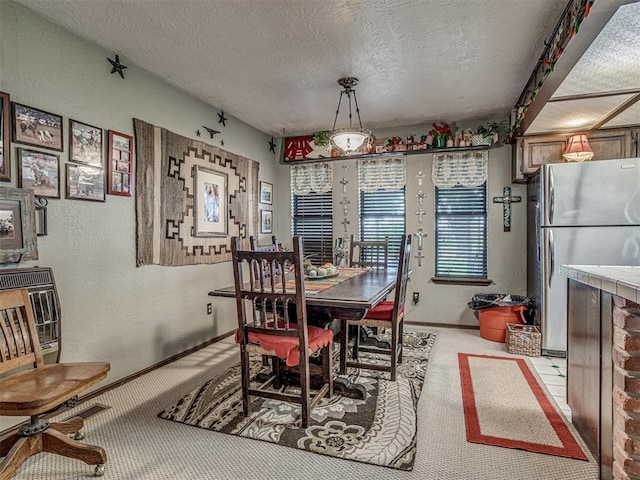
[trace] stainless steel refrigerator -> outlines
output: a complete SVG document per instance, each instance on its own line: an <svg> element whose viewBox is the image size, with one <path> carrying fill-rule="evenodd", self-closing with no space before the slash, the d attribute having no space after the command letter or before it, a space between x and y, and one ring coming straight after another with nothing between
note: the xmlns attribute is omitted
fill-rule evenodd
<svg viewBox="0 0 640 480"><path fill-rule="evenodd" d="M527 193L528 199L527 282L528 296L534 300L536 307L535 322L541 329L543 354L561 356L566 356L567 328L567 279L559 274L559 267L566 264L579 265L640 265L640 158L543 165L530 180Z"/></svg>

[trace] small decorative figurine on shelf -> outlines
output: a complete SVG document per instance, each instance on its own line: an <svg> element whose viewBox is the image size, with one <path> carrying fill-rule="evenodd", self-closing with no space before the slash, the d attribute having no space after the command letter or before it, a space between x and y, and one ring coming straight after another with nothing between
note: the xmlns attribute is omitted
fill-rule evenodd
<svg viewBox="0 0 640 480"><path fill-rule="evenodd" d="M432 125L433 129L429 131L429 135L433 136L433 148L441 148L446 146L448 138L452 136L452 132L450 126L446 123L438 124L434 122Z"/></svg>

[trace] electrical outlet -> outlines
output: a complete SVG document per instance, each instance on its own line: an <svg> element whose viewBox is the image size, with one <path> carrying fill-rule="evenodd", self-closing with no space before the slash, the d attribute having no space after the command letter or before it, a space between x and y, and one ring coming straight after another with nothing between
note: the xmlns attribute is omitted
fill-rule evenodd
<svg viewBox="0 0 640 480"><path fill-rule="evenodd" d="M208 303L207 306L207 314L212 314L212 303Z"/></svg>
<svg viewBox="0 0 640 480"><path fill-rule="evenodd" d="M417 305L419 302L419 296L420 296L419 292L413 292L412 295L412 301L414 305Z"/></svg>

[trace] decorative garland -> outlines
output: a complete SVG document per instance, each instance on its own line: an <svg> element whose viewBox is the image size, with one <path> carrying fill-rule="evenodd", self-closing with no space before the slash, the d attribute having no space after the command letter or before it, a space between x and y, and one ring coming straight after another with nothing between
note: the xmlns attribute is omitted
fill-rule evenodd
<svg viewBox="0 0 640 480"><path fill-rule="evenodd" d="M546 43L545 49L516 104L517 115L514 124L510 128L504 143L514 143L516 131L520 126L530 105L534 101L544 82L550 73L554 71L555 65L565 49L568 43L579 31L581 24L588 16L595 0L575 0L568 5L550 38Z"/></svg>

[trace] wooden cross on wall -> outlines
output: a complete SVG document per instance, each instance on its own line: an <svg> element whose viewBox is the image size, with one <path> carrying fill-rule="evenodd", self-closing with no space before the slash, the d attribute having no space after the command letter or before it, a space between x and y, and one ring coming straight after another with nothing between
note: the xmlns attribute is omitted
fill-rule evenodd
<svg viewBox="0 0 640 480"><path fill-rule="evenodd" d="M511 230L511 203L518 203L522 200L520 196L511 196L511 187L504 187L502 197L493 197L493 203L503 203L503 221L504 231L507 232Z"/></svg>

